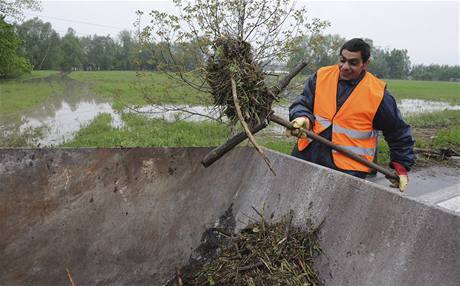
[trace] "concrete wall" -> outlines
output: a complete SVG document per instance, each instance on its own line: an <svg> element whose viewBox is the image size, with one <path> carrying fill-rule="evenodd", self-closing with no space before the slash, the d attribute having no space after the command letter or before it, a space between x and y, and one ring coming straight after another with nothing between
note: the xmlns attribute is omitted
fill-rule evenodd
<svg viewBox="0 0 460 286"><path fill-rule="evenodd" d="M198 246L203 232L217 223L218 218L230 207L240 229L249 221L248 216L257 217L252 208L263 210L266 216L275 219L294 209L296 225L304 225L308 219L317 224L323 222L320 234L320 242L325 254L316 264L326 285L460 285L460 216L448 211L422 204L383 187L267 150L268 155L277 172L276 178L272 175L257 154L248 148L238 148L206 170L199 163L209 149L204 148L137 148L133 149L78 149L38 150L0 149L0 285L68 285L67 268L78 285L161 285L173 276L174 269L185 264Z"/></svg>

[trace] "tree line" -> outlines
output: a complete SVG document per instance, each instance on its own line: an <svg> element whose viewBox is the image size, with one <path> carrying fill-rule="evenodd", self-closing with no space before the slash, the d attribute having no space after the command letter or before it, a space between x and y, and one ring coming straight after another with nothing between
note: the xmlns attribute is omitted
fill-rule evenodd
<svg viewBox="0 0 460 286"><path fill-rule="evenodd" d="M197 57L201 56L199 52L195 51L193 43L182 43L174 47L175 55L174 59L163 53L161 46L166 43L157 43L146 45L139 41L139 36L125 30L119 33L114 39L109 36L78 36L75 30L69 28L66 34L62 37L52 28L51 24L36 18L28 20L20 24L9 24L5 22L4 18L0 17L0 78L16 77L31 70L60 70L64 71L81 70L89 71L98 70L161 70L171 60L180 61L187 70L194 70ZM436 65L411 65L407 49L385 49L375 46L371 39L364 39L371 45L372 55L369 70L380 78L451 81L460 81L460 66ZM308 74L313 72L319 67L336 63L340 48L346 39L337 35L325 35L317 34L301 40L296 50L289 55L286 65L289 69L304 59L309 59L310 64L304 73ZM302 48L309 41L316 41L315 50L309 50Z"/></svg>
<svg viewBox="0 0 460 286"><path fill-rule="evenodd" d="M371 61L368 70L380 78L393 79L406 79L436 81L460 81L460 65L455 65L451 66L447 65L439 65L435 64L427 65L420 64L416 65L411 65L410 58L406 49L385 49L374 45L373 40L369 39L364 39L371 47ZM337 63L337 58L341 47L347 40L339 35L314 35L311 39L306 38L303 42L312 41L316 41L322 43L316 46L316 50L306 50L299 47L288 62L288 67L293 67L300 61L305 58L311 58L311 63L304 72L306 75L312 73L322 66L331 65Z"/></svg>

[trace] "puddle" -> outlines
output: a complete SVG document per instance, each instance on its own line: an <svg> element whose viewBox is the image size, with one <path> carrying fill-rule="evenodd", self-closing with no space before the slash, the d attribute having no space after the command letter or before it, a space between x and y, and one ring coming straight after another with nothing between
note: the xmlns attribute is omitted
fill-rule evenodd
<svg viewBox="0 0 460 286"><path fill-rule="evenodd" d="M46 79L49 81L55 81L64 86L64 91L52 95L44 102L40 105L27 111L22 115L14 114L4 115L0 115L0 136L5 138L22 137L30 144L38 146L47 146L58 145L73 138L77 131L92 121L101 113L109 113L112 117L112 125L115 127L123 127L123 122L120 115L112 108L111 104L99 98L92 94L87 85L78 82L66 77L58 76L54 76Z"/></svg>
<svg viewBox="0 0 460 286"><path fill-rule="evenodd" d="M134 109L130 109L126 108L123 112L133 112L142 114L148 118L160 119L164 120L168 122L172 122L180 120L184 120L194 122L198 122L208 120L217 120L219 117L218 109L217 111L214 107L206 106L175 105L150 105Z"/></svg>
<svg viewBox="0 0 460 286"><path fill-rule="evenodd" d="M37 142L40 146L59 145L72 138L78 130L87 125L96 118L99 114L108 113L112 115L112 126L120 128L124 125L120 115L113 110L110 104L106 103L98 103L94 101L87 102L81 102L72 108L67 102L62 102L62 105L60 109L56 110L52 116L23 116L22 121L26 122L19 127L21 132L31 128L42 128L42 134L43 138L38 139Z"/></svg>
<svg viewBox="0 0 460 286"><path fill-rule="evenodd" d="M448 102L432 101L417 99L402 99L398 104L398 108L399 108L403 116L410 114L416 114L434 112L448 110L460 110L460 105L450 105Z"/></svg>

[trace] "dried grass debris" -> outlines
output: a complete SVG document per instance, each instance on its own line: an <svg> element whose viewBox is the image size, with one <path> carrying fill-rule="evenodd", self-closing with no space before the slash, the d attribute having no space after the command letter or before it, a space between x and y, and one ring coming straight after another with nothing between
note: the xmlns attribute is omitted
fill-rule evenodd
<svg viewBox="0 0 460 286"><path fill-rule="evenodd" d="M213 42L213 47L214 53L208 60L206 67L206 78L211 90L215 106L230 119L230 123L235 124L238 120L233 99L231 79L235 79L238 98L245 122L252 127L264 121L271 110L272 102L278 99L265 84L265 75L259 63L255 61L252 53L250 43L230 37L222 37Z"/></svg>
<svg viewBox="0 0 460 286"><path fill-rule="evenodd" d="M269 224L265 220L249 225L237 235L227 235L228 242L220 255L204 264L201 268L193 273L187 273L183 280L186 285L320 285L320 278L313 268L313 259L322 253L317 238L318 228L311 228L309 232L303 228L292 225L292 216L286 216L283 220L277 223Z"/></svg>

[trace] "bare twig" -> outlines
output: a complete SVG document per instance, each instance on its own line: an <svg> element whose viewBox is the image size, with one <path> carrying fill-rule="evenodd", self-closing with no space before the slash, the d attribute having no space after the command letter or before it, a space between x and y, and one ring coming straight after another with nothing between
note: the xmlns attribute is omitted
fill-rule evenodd
<svg viewBox="0 0 460 286"><path fill-rule="evenodd" d="M256 268L265 264L262 262L257 262L257 263L250 265L240 267L239 266L237 270L240 271L250 270L254 268Z"/></svg>
<svg viewBox="0 0 460 286"><path fill-rule="evenodd" d="M72 277L70 272L68 268L66 268L67 275L71 284L71 286L76 286L76 284Z"/></svg>
<svg viewBox="0 0 460 286"><path fill-rule="evenodd" d="M176 269L177 285L180 286L184 286L183 277L182 279L182 274L179 268L176 268Z"/></svg>
<svg viewBox="0 0 460 286"><path fill-rule="evenodd" d="M261 148L257 143L254 137L250 131L248 126L243 117L239 103L239 101L237 95L236 87L236 83L233 77L231 77L232 92L233 96L233 100L235 105L235 109L237 113L240 122L243 128L248 136L249 141L251 142L257 151L261 156L262 157L272 173L276 176L276 173L273 168L270 161Z"/></svg>

